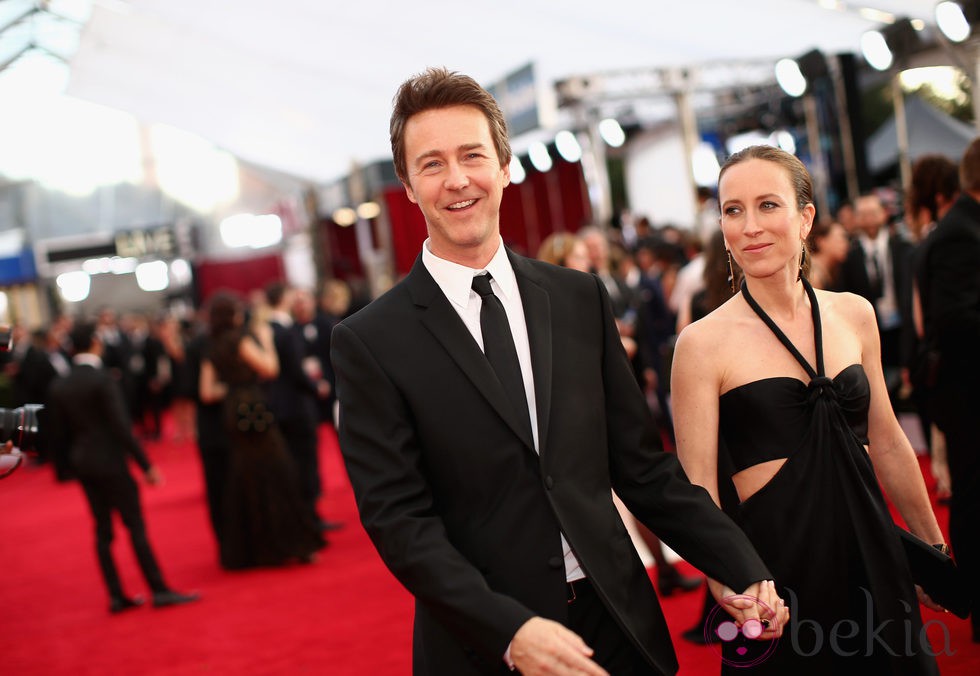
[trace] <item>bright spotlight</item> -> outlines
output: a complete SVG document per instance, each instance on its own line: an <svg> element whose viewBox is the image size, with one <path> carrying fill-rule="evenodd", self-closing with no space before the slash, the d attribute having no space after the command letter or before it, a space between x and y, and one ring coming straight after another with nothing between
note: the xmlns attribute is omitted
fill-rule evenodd
<svg viewBox="0 0 980 676"><path fill-rule="evenodd" d="M556 147L562 158L568 162L573 163L580 161L582 157L582 148L574 134L566 129L557 133L555 139Z"/></svg>
<svg viewBox="0 0 980 676"><path fill-rule="evenodd" d="M238 214L224 219L220 224L219 228L222 241L227 247L249 247L255 249L271 246L280 242L282 238L282 224L280 218L273 214L262 215L244 214Z"/></svg>
<svg viewBox="0 0 980 676"><path fill-rule="evenodd" d="M372 201L360 203L355 212L358 217L365 220L370 220L377 217L381 211L380 205Z"/></svg>
<svg viewBox="0 0 980 676"><path fill-rule="evenodd" d="M357 215L354 209L347 207L343 207L335 210L332 215L332 220L339 226L344 227L348 227L354 224L357 219Z"/></svg>
<svg viewBox="0 0 980 676"><path fill-rule="evenodd" d="M891 67L894 59L892 52L888 46L884 36L880 31L867 31L861 37L860 44L862 53L866 61L874 68L880 71L884 71Z"/></svg>
<svg viewBox="0 0 980 676"><path fill-rule="evenodd" d="M770 136L770 144L787 152L795 155L797 148L795 140L791 133L785 130L781 130L772 133Z"/></svg>
<svg viewBox="0 0 980 676"><path fill-rule="evenodd" d="M959 3L950 1L945 1L937 4L935 11L936 24L942 33L950 40L956 42L962 42L970 36L971 28L963 9Z"/></svg>
<svg viewBox="0 0 980 676"><path fill-rule="evenodd" d="M787 58L783 58L776 63L775 70L775 75L778 83L787 95L795 97L801 96L806 92L807 86L807 80L803 75L798 63L795 59Z"/></svg>
<svg viewBox="0 0 980 676"><path fill-rule="evenodd" d="M169 287L169 283L168 266L164 261L158 260L140 264L136 267L135 272L137 283L140 289L150 292L163 290Z"/></svg>
<svg viewBox="0 0 980 676"><path fill-rule="evenodd" d="M538 141L531 144L528 150L530 159L533 166L541 173L546 173L552 168L553 164L551 157L544 143Z"/></svg>
<svg viewBox="0 0 980 676"><path fill-rule="evenodd" d="M621 126L615 118L606 118L599 122L598 129L600 136L607 145L614 148L620 148L624 143L626 138L625 133Z"/></svg>
<svg viewBox="0 0 980 676"><path fill-rule="evenodd" d="M91 284L91 279L88 273L79 270L60 274L56 279L56 283L63 299L67 302L80 302L84 300L89 296Z"/></svg>
<svg viewBox="0 0 980 676"><path fill-rule="evenodd" d="M191 265L186 259L179 258L173 260L170 264L170 273L176 285L181 286L185 286L191 283L193 279L193 271Z"/></svg>
<svg viewBox="0 0 980 676"><path fill-rule="evenodd" d="M509 166L510 172L510 179L513 184L522 184L526 178L526 173L520 160L516 155L512 155Z"/></svg>
<svg viewBox="0 0 980 676"><path fill-rule="evenodd" d="M692 159L692 166L695 183L700 186L713 186L717 185L717 179L720 167L716 153L711 144L703 141L694 148Z"/></svg>

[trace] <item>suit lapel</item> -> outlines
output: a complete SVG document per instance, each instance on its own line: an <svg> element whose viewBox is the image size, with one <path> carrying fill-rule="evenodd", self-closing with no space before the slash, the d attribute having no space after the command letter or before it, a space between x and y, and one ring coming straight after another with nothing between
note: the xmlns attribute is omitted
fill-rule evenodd
<svg viewBox="0 0 980 676"><path fill-rule="evenodd" d="M547 446L547 432L549 427L552 391L552 367L553 369L551 307L549 295L540 283L540 277L528 262L508 251L509 257L517 279L524 311L530 346L536 405L539 445L539 452L543 454Z"/></svg>
<svg viewBox="0 0 980 676"><path fill-rule="evenodd" d="M433 335L464 373L483 395L494 409L531 450L535 447L524 425L518 418L491 366L456 311L425 268L420 255L406 281L414 303L422 309L421 322Z"/></svg>

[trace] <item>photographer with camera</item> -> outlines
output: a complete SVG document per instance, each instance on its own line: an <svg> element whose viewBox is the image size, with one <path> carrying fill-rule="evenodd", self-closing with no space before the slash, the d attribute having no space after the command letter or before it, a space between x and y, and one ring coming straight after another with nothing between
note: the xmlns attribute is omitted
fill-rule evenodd
<svg viewBox="0 0 980 676"><path fill-rule="evenodd" d="M124 594L111 551L113 532L112 512L116 511L129 532L132 545L144 577L152 592L153 606L158 607L181 604L197 600L197 594L184 594L173 590L166 585L147 537L137 483L129 472L127 460L130 456L142 469L147 483L155 486L163 481L157 466L152 465L134 435L120 387L103 366L101 357L103 345L92 323L79 322L70 333L74 352L71 373L55 380L49 392L50 434L56 457L66 460L73 474L81 483L94 520L98 559L110 599L109 612L116 613L142 605L141 597L129 597Z"/></svg>

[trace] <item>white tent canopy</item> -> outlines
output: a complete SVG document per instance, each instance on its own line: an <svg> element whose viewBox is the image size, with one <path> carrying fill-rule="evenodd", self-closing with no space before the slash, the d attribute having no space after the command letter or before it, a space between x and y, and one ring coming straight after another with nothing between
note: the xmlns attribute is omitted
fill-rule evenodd
<svg viewBox="0 0 980 676"><path fill-rule="evenodd" d="M241 158L313 181L328 181L348 173L353 161L364 163L388 157L387 126L392 96L400 81L430 65L443 65L469 74L488 85L525 64L534 62L541 87L569 75L617 69L798 56L816 47L828 53L858 52L861 33L882 24L859 13L857 3L822 0L769 0L670 2L655 0L569 0L563 3L505 0L486 5L466 6L434 0L393 3L381 0L330 1L314 0L241 0L231 3L214 0L96 0L72 63L68 94L134 114L143 122L161 122L198 134ZM874 8L931 23L932 2L925 0L867 0Z"/></svg>

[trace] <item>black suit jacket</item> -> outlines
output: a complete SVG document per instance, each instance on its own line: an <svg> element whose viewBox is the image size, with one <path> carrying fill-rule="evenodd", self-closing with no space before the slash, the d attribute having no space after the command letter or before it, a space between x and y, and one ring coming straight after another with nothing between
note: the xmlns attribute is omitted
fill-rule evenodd
<svg viewBox="0 0 980 676"><path fill-rule="evenodd" d="M314 426L317 424L318 414L316 401L317 393L316 385L303 369L302 363L306 350L302 336L297 325L285 326L273 320L270 324L273 331L274 341L279 361L279 375L267 384L267 394L272 411L280 421L302 421Z"/></svg>
<svg viewBox="0 0 980 676"><path fill-rule="evenodd" d="M851 244L848 254L841 266L840 273L840 289L857 294L865 298L875 306L881 292L873 288L867 272L865 251L859 240L855 239ZM905 309L901 300L910 288L910 272L908 263L912 246L911 242L898 233L889 236L888 244L891 261L891 275L903 322L910 320L904 314Z"/></svg>
<svg viewBox="0 0 980 676"><path fill-rule="evenodd" d="M150 464L141 446L134 436L119 385L105 369L97 369L89 365L73 364L71 374L53 381L49 394L50 413L47 417L56 457L66 458L71 469L80 479L116 476L128 473L127 458L132 457L145 472Z"/></svg>
<svg viewBox="0 0 980 676"><path fill-rule="evenodd" d="M980 379L980 237L980 203L964 194L955 203L923 243L916 274L923 314L926 344L937 349L941 355L935 388L938 409L974 401L977 384ZM963 393L973 393L964 400Z"/></svg>
<svg viewBox="0 0 980 676"><path fill-rule="evenodd" d="M596 277L509 254L518 282L529 334L538 419L540 456L521 426L483 353L420 259L403 282L334 329L331 349L341 407L339 440L364 525L387 566L415 597L414 671L419 674L472 674L504 671L502 656L518 628L535 614L567 623L566 584L560 537L562 531L601 598L651 664L664 673L676 672L677 662L654 589L610 496L613 488L631 511L686 559L738 591L770 575L741 531L715 507L706 491L688 482L675 456L664 452L645 400L632 373L615 326L607 292Z"/></svg>

